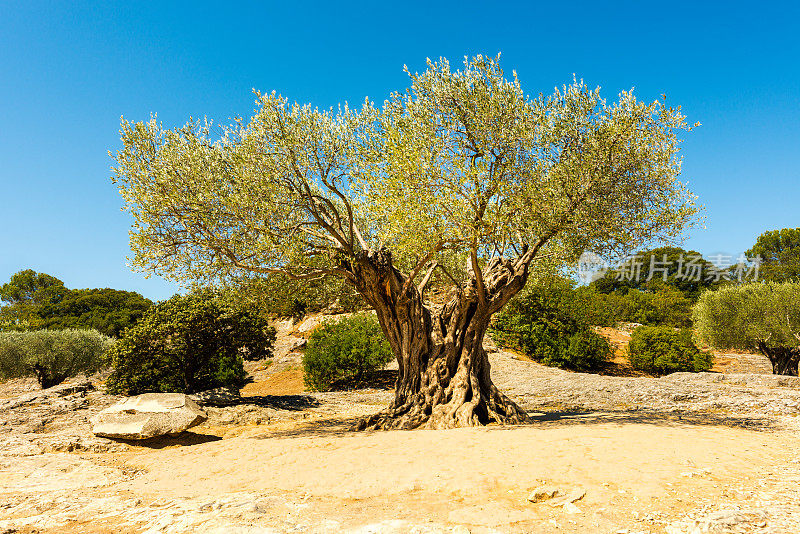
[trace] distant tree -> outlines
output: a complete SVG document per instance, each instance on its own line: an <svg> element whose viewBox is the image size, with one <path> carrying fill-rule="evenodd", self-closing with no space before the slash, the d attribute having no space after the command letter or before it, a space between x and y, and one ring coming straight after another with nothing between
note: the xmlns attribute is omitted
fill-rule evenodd
<svg viewBox="0 0 800 534"><path fill-rule="evenodd" d="M67 329L58 331L42 330L26 332L10 332L0 333L0 378L12 378L34 376L42 388L48 388L56 385L71 377L81 373L90 374L100 369L104 362L103 355L115 343L112 339L92 330L83 330Z"/></svg>
<svg viewBox="0 0 800 534"><path fill-rule="evenodd" d="M744 253L749 258L761 257L759 275L761 279L778 282L800 280L800 228L785 228L783 229L764 232L758 237L754 246Z"/></svg>
<svg viewBox="0 0 800 534"><path fill-rule="evenodd" d="M359 109L319 110L310 105L293 104L275 93L258 95L256 112L250 121L237 121L217 134L207 123L194 121L175 129L166 129L154 118L147 122L121 122L122 149L116 154L115 180L136 223L130 237L136 267L178 280L220 281L246 272L313 278L327 275L344 278L374 310L399 365L394 401L387 410L361 421L359 428L442 428L528 421L528 415L493 384L482 342L492 316L524 287L532 270L574 262L585 249L602 253L630 249L655 238L674 239L690 224L697 210L693 197L680 181L679 133L689 128L682 113L659 102L643 103L625 91L612 103L578 80L546 96L530 97L515 75L507 79L497 59L479 56L452 70L448 61L430 62L425 72L410 74L410 88L391 95L380 109L367 102ZM436 273L443 272L451 289L445 306L428 306L423 294ZM464 277L449 270L446 258L465 257Z"/></svg>
<svg viewBox="0 0 800 534"><path fill-rule="evenodd" d="M77 289L71 290L65 287L62 281L50 275L27 269L14 274L10 281L0 286L0 299L7 304L0 309L0 331L79 328L95 329L107 336L118 337L124 329L134 324L153 303L138 293L111 289Z"/></svg>
<svg viewBox="0 0 800 534"><path fill-rule="evenodd" d="M82 289L68 290L60 302L44 304L37 309L36 314L40 318L39 325L43 328L57 329L66 328L93 328L108 336L117 337L127 328L136 323L153 304L150 300L135 292L106 289Z"/></svg>
<svg viewBox="0 0 800 534"><path fill-rule="evenodd" d="M769 358L775 374L797 376L800 359L800 283L787 282L781 283L766 282L724 287L717 290L704 292L693 310L693 322L699 338L710 346L721 349L757 350Z"/></svg>
<svg viewBox="0 0 800 534"><path fill-rule="evenodd" d="M39 326L39 319L36 312L42 305L55 304L61 301L68 291L61 280L44 273L38 273L30 268L15 273L8 282L0 286L0 299L4 304L0 309L0 330L17 330L34 329Z"/></svg>
<svg viewBox="0 0 800 534"><path fill-rule="evenodd" d="M40 273L30 269L26 269L12 275L10 281L0 286L0 300L12 304L22 303L29 304L42 304L59 302L67 291L62 281L48 274Z"/></svg>
<svg viewBox="0 0 800 534"><path fill-rule="evenodd" d="M655 291L666 285L672 286L682 292L690 300L695 301L705 289L718 286L729 274L724 267L717 268L714 264L704 259L700 253L678 247L666 246L637 252L619 267L609 269L604 276L589 284L598 291L604 293L618 292L624 294L633 289Z"/></svg>

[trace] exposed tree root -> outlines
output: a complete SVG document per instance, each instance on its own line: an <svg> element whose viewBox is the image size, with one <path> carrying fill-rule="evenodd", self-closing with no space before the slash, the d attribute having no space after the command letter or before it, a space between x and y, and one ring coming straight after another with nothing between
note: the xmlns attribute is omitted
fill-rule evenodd
<svg viewBox="0 0 800 534"><path fill-rule="evenodd" d="M452 428L481 426L492 423L507 425L530 423L530 418L526 412L490 383L489 388L481 389L487 392L476 399L464 400L462 396L452 396L449 402L437 404L428 402L434 398L417 395L413 400L396 407L391 406L387 409L362 419L354 426L354 430L386 430L397 429L408 430L422 427L430 429L448 429Z"/></svg>

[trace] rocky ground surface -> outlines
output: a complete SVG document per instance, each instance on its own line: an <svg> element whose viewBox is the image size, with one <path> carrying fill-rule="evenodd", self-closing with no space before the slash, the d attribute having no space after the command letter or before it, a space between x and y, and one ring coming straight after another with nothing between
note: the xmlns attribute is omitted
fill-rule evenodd
<svg viewBox="0 0 800 534"><path fill-rule="evenodd" d="M488 344L494 382L532 414L533 425L435 431L354 433L347 430L358 417L378 411L392 399L390 367L372 388L326 393L304 392L299 353L319 318L311 318L298 325L281 322L275 356L270 361L248 363L252 380L236 399L222 396L205 401L209 421L179 436L137 443L93 437L88 419L119 399L102 393L102 377L81 378L42 392L30 379L0 384L0 533L363 532L555 532L662 533L727 532L800 533L800 463L795 442L800 425L800 378L770 376L768 361L756 355L720 354L714 373L677 373L661 378L573 373L545 367ZM552 498L531 498L542 487L554 489Z"/></svg>

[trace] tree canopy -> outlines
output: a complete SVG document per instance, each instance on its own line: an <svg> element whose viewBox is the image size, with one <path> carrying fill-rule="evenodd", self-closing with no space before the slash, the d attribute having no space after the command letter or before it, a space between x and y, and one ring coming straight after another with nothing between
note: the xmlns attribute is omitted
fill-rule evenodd
<svg viewBox="0 0 800 534"><path fill-rule="evenodd" d="M69 290L59 302L42 305L35 313L41 319L38 324L42 328L54 329L73 328L92 328L108 336L119 337L124 330L136 323L153 304L150 300L135 292L106 288L102 289L79 289Z"/></svg>
<svg viewBox="0 0 800 534"><path fill-rule="evenodd" d="M111 289L69 289L57 277L27 269L12 275L10 281L0 286L0 299L8 303L0 309L0 330L16 330L92 328L107 336L118 337L124 329L138 321L153 303L138 293Z"/></svg>
<svg viewBox="0 0 800 534"><path fill-rule="evenodd" d="M0 286L0 301L5 303L0 309L0 329L23 329L38 326L39 319L36 312L41 306L60 302L68 291L61 280L45 273L39 273L31 269L25 269L14 274L9 281Z"/></svg>
<svg viewBox="0 0 800 534"><path fill-rule="evenodd" d="M760 257L761 261L760 268L760 277L766 280L778 282L794 280L800 280L800 228L785 228L783 229L764 232L758 237L754 246L745 253L749 257Z"/></svg>
<svg viewBox="0 0 800 534"><path fill-rule="evenodd" d="M13 274L9 282L0 286L0 300L12 304L20 303L40 305L54 303L60 301L66 292L63 281L44 273L38 273L31 269L26 269Z"/></svg>
<svg viewBox="0 0 800 534"><path fill-rule="evenodd" d="M115 344L113 340L93 330L66 329L58 331L39 330L27 332L0 332L0 378L14 378L35 376L43 389L57 385L70 377L81 373L89 375L103 368L105 352Z"/></svg>
<svg viewBox="0 0 800 534"><path fill-rule="evenodd" d="M479 56L454 72L447 61L429 62L427 72L410 74L411 88L391 95L380 109L367 100L359 110L346 106L323 112L308 105L294 104L274 93L257 95L258 107L252 119L213 129L211 123L192 120L181 128L164 129L155 117L146 122L122 122L123 149L116 155L115 180L136 220L131 236L136 266L179 280L224 277L239 269L260 272L284 271L299 277L348 273L336 260L321 268L312 260L322 254L341 260L363 249L386 247L415 274L432 259L452 251L469 251L477 268L477 258L524 251L563 260L580 251L621 249L658 237L676 237L696 211L692 196L676 178L680 170L676 131L688 128L682 114L657 102L645 104L626 91L611 105L598 92L577 81L547 97L528 98L515 75L506 80L497 60Z"/></svg>
<svg viewBox="0 0 800 534"><path fill-rule="evenodd" d="M604 276L593 281L590 285L602 293L618 292L626 293L631 289L658 290L666 286L673 286L694 302L703 290L717 286L730 277L730 273L708 261L698 252L673 246L663 246L637 252L629 257L622 265L609 269Z"/></svg>

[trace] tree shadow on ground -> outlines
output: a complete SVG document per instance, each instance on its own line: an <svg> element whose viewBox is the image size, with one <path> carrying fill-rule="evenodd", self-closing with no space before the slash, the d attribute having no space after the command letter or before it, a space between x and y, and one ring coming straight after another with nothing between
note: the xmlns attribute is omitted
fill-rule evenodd
<svg viewBox="0 0 800 534"><path fill-rule="evenodd" d="M769 431L779 429L775 422L761 418L738 417L721 414L695 413L670 413L635 411L591 411L557 410L529 412L532 419L531 423L523 425L505 425L489 424L486 428L501 430L512 430L532 426L537 427L579 425L596 425L609 423L622 424L644 424L662 426L718 426L759 431ZM340 436L357 434L353 429L359 417L322 419L301 422L290 428L275 429L253 437L252 439L269 439L274 438Z"/></svg>
<svg viewBox="0 0 800 534"><path fill-rule="evenodd" d="M174 446L189 446L212 442L221 440L222 438L218 436L197 433L189 431L185 431L172 437L167 435L140 440L120 439L109 438L114 441L127 444L132 446L143 447L153 449L161 449Z"/></svg>
<svg viewBox="0 0 800 534"><path fill-rule="evenodd" d="M360 417L350 417L348 418L337 418L323 419L311 421L303 421L290 428L285 428L275 429L253 437L250 439L266 439L279 438L302 437L340 436L357 433L352 429Z"/></svg>
<svg viewBox="0 0 800 534"><path fill-rule="evenodd" d="M584 374L592 374L604 376L623 377L656 377L656 376L640 371L633 369L625 358L615 357L612 359L599 362L592 369L580 371L563 367L553 366L548 366L549 367L557 368L568 372ZM547 366L542 362L534 359L522 351L509 347L502 347L499 352L503 352L511 356L515 360Z"/></svg>
<svg viewBox="0 0 800 534"><path fill-rule="evenodd" d="M394 390L395 385L398 375L398 370L377 370L359 379L352 377L335 381L330 385L330 391L348 391L360 389L369 389Z"/></svg>
<svg viewBox="0 0 800 534"><path fill-rule="evenodd" d="M252 405L290 411L301 411L305 409L317 407L320 405L320 401L312 395L264 395L262 396L251 396L241 397L240 400L231 405Z"/></svg>
<svg viewBox="0 0 800 534"><path fill-rule="evenodd" d="M766 418L737 416L726 414L703 412L666 412L635 410L601 411L589 411L569 410L541 411L529 412L533 425L574 425L579 424L583 425L611 423L624 424L648 424L666 426L684 425L705 426L720 426L762 431L775 430L778 426L775 421Z"/></svg>

